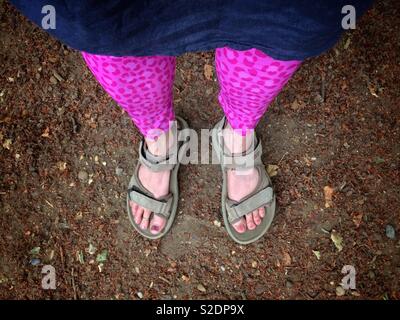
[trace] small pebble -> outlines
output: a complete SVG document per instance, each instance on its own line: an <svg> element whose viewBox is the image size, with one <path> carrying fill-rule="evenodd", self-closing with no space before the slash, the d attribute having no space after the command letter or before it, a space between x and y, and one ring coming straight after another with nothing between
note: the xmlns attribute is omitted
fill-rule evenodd
<svg viewBox="0 0 400 320"><path fill-rule="evenodd" d="M58 82L56 78L52 76L51 75L50 80L51 84L56 85Z"/></svg>
<svg viewBox="0 0 400 320"><path fill-rule="evenodd" d="M337 288L336 286L336 294L337 296L341 296L345 295L345 291L342 286L338 286Z"/></svg>
<svg viewBox="0 0 400 320"><path fill-rule="evenodd" d="M214 220L213 223L215 226L220 227L221 227L221 222L217 220Z"/></svg>
<svg viewBox="0 0 400 320"><path fill-rule="evenodd" d="M41 262L41 260L37 258L34 258L30 260L30 263L32 266L36 266L40 264Z"/></svg>
<svg viewBox="0 0 400 320"><path fill-rule="evenodd" d="M86 181L88 178L88 173L84 171L80 171L78 174L78 176L79 180L84 181Z"/></svg>
<svg viewBox="0 0 400 320"><path fill-rule="evenodd" d="M137 295L141 300L143 298L143 294L140 292L138 292Z"/></svg>
<svg viewBox="0 0 400 320"><path fill-rule="evenodd" d="M117 176L121 176L123 172L123 169L119 167L116 167L115 172Z"/></svg>
<svg viewBox="0 0 400 320"><path fill-rule="evenodd" d="M205 287L201 284L198 284L197 287L198 290L202 292L206 292L206 291Z"/></svg>
<svg viewBox="0 0 400 320"><path fill-rule="evenodd" d="M388 224L387 226L386 224L385 232L387 237L393 240L395 239L395 230L393 226Z"/></svg>

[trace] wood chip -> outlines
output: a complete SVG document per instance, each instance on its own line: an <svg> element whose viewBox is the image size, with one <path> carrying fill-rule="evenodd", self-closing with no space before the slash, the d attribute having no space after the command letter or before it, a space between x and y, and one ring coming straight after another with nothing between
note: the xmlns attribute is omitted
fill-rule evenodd
<svg viewBox="0 0 400 320"><path fill-rule="evenodd" d="M207 80L212 80L213 78L213 67L211 65L205 64L204 67L204 75Z"/></svg>
<svg viewBox="0 0 400 320"><path fill-rule="evenodd" d="M334 189L329 186L325 186L324 189L325 204L325 208L327 208L331 207L333 203L332 200L333 195L334 191Z"/></svg>

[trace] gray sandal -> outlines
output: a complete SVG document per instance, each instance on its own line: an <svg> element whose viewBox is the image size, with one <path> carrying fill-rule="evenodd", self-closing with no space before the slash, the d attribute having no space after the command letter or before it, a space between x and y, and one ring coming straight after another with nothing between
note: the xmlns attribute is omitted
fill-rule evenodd
<svg viewBox="0 0 400 320"><path fill-rule="evenodd" d="M127 210L129 219L134 228L142 235L149 239L158 239L164 236L170 229L174 221L176 214L179 196L178 180L177 176L182 155L186 152L187 141L189 140L189 135L187 131L189 125L181 118L176 116L176 121L171 129L175 132L175 141L167 156L160 157L152 155L147 149L144 139L140 142L139 151L139 158L133 175L130 180L127 196ZM143 186L138 177L138 170L142 164L152 171L156 172L164 170L171 170L169 190L169 194L162 198L156 199L152 193ZM152 213L149 219L154 215L160 216L166 219L166 225L162 231L155 235L148 231L148 229L143 230L134 220L129 202L130 200L151 211ZM178 123L178 129L175 123Z"/></svg>
<svg viewBox="0 0 400 320"><path fill-rule="evenodd" d="M271 180L270 179L261 160L262 147L256 136L253 145L246 154L237 155L231 154L224 145L223 141L222 130L225 127L226 119L225 117L216 124L212 133L212 143L220 163L223 175L223 180L221 208L225 226L228 233L234 241L240 244L248 244L257 240L263 236L269 228L275 215L276 203L276 199ZM258 185L254 191L239 202L234 201L229 199L227 195L227 170L241 170L241 169L257 168L259 175L259 180ZM260 225L256 226L255 230L247 230L243 233L238 233L232 226L237 220L243 218L246 214L265 206L265 214Z"/></svg>

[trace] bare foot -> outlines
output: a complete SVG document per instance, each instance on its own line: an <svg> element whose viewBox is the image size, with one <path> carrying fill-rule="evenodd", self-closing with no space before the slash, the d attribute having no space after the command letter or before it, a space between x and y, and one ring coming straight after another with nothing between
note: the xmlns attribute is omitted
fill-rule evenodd
<svg viewBox="0 0 400 320"><path fill-rule="evenodd" d="M227 170L227 184L228 198L235 201L239 201L254 191L257 186L259 179L258 169L253 168L246 170L241 170L239 174L237 170ZM229 124L228 124L224 133L224 142L228 149L233 153L241 153L249 149L251 145L253 137L252 133L243 136L235 132L234 131ZM263 207L252 212L250 212L244 217L232 224L235 230L239 233L243 233L247 230L253 230L261 223L263 218L265 215L265 210Z"/></svg>
<svg viewBox="0 0 400 320"><path fill-rule="evenodd" d="M145 166L139 166L138 177L143 186L153 194L156 199L166 196L169 192L170 170L154 172ZM143 207L130 200L130 204L135 223L138 225L144 230L148 229L152 234L156 235L164 229L166 223L166 219L158 215L152 215L151 211ZM158 138L156 141L145 139L149 152L157 156L166 155L169 149L173 144L173 135L171 131L169 131Z"/></svg>

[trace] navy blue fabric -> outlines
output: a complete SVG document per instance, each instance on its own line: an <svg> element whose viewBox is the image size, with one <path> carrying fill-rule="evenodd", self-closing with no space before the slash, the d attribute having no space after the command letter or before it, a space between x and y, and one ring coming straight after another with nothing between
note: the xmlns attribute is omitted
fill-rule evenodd
<svg viewBox="0 0 400 320"><path fill-rule="evenodd" d="M39 26L44 15L40 12L43 5L53 5L56 10L56 29L47 31L71 47L89 53L119 56L178 55L187 52L209 50L225 46L240 50L245 50L253 47L261 50L276 59L285 60L299 60L318 55L332 46L339 38L343 31L341 24L343 16L341 9L344 5L351 4L356 8L357 18L368 8L372 1L368 0L204 0L149 0L145 1L127 0L80 0L74 1L52 0L10 0L16 7Z"/></svg>

